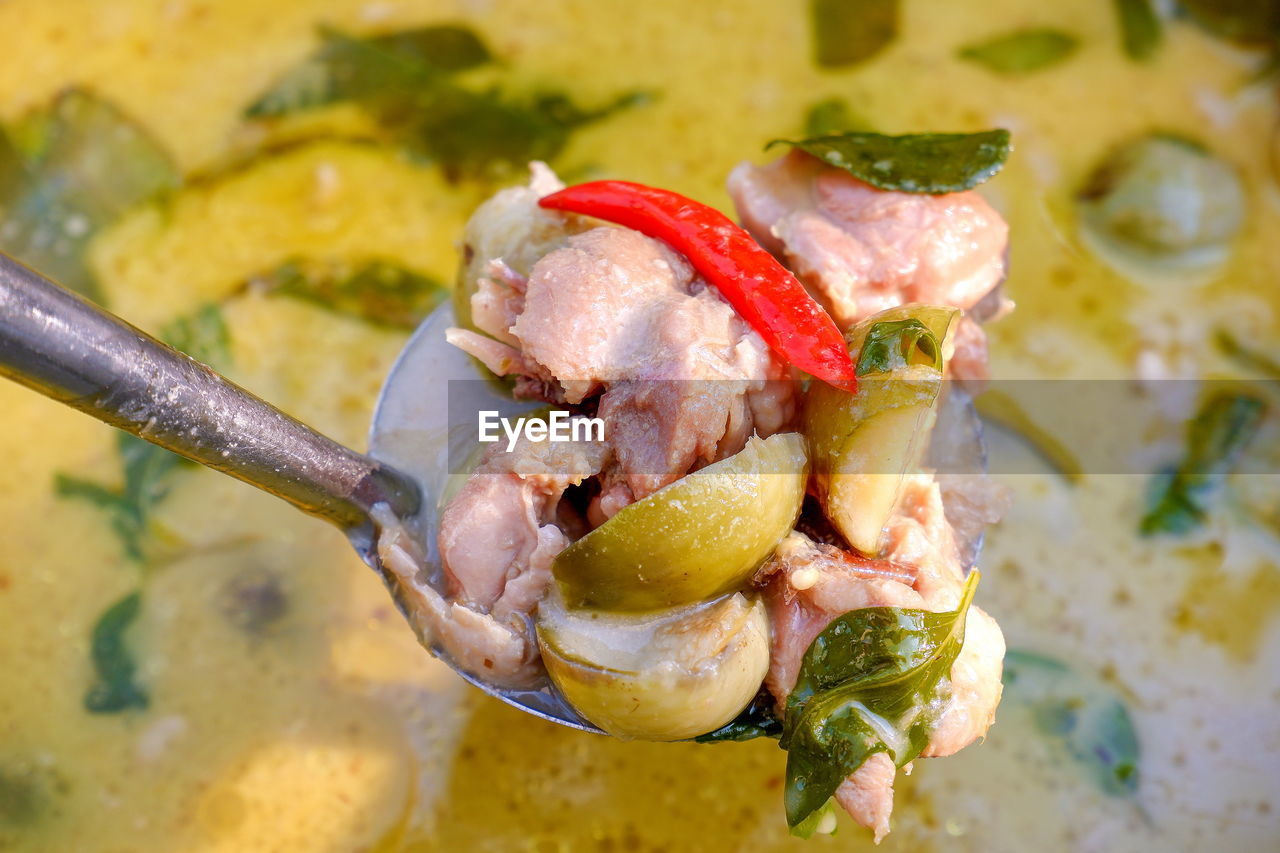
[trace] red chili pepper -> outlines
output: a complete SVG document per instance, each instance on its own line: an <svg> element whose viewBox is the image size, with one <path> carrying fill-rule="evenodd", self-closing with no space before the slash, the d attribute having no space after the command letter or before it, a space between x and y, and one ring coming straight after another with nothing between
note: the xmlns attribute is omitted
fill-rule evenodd
<svg viewBox="0 0 1280 853"><path fill-rule="evenodd" d="M786 268L755 242L749 234L717 210L673 192L625 181L596 181L571 186L539 199L542 207L578 213L620 224L662 241L685 256L701 276L716 287L775 353L804 372L851 392L856 390L856 370L842 335L831 318Z"/></svg>

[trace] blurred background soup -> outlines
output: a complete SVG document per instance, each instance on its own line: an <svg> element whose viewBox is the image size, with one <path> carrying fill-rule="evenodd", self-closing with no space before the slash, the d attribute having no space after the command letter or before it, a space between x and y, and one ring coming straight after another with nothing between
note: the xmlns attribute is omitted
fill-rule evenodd
<svg viewBox="0 0 1280 853"><path fill-rule="evenodd" d="M993 376L1011 380L1275 379L1280 268L1275 89L1265 48L1280 36L1274 3L1155 3L1034 3L1027 0L690 3L338 0L4 0L0 19L0 246L183 348L338 440L361 448L379 385L415 321L446 295L456 268L455 240L470 209L534 158L547 159L568 181L611 175L668 187L728 209L725 175L775 137L860 128L889 132L1010 128L1017 150L1003 174L981 190L1012 224L1011 316L991 327ZM784 758L772 741L719 745L625 743L551 726L480 695L421 650L378 583L337 533L248 487L195 467L7 382L0 389L0 848L27 851L796 850L779 802ZM988 405L1015 509L988 538L982 600L1010 639L1004 705L986 742L901 780L890 850L1276 849L1280 844L1280 507L1268 476L1225 476L1240 452L1267 459L1273 388L1256 384L1229 397L1215 467L1152 483L1151 473L1182 458L1183 424L1204 403L1201 385L1165 398L1167 418L1110 425L1151 439L1142 471L1094 471L1034 406ZM842 817L838 835L806 842L818 850L870 847L869 837Z"/></svg>

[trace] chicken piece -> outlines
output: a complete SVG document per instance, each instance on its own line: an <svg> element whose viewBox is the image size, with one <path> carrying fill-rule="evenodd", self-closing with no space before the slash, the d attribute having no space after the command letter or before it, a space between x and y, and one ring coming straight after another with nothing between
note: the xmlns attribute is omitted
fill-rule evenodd
<svg viewBox="0 0 1280 853"><path fill-rule="evenodd" d="M988 366L988 344L986 332L981 325L968 316L961 316L956 324L951 343L952 351L945 364L946 376L963 382L974 395L981 393L990 377Z"/></svg>
<svg viewBox="0 0 1280 853"><path fill-rule="evenodd" d="M931 475L916 475L907 479L899 509L887 525L885 557L895 562L916 567L915 589L921 594L926 610L942 611L956 608L962 595L963 577L956 551L954 530L943 509L941 488ZM931 757L950 755L982 736L992 723L1002 692L1001 678L1005 644L999 625L981 608L971 605L967 615L965 643L951 671L951 694L938 719L922 756ZM996 522L1007 506L1008 496L1003 490L969 482L966 495L966 512L988 523Z"/></svg>
<svg viewBox="0 0 1280 853"><path fill-rule="evenodd" d="M836 802L860 825L872 830L875 843L879 843L889 831L889 822L893 806L894 791L893 787L896 776L896 768L892 759L884 752L872 754L859 769L845 779L835 793Z"/></svg>
<svg viewBox="0 0 1280 853"><path fill-rule="evenodd" d="M780 714L798 676L803 655L816 636L836 617L848 611L877 606L924 608L923 598L911 587L915 572L909 567L867 558L829 545L814 542L802 533L793 532L779 544L770 560L763 565L755 577L756 585L763 585L772 628L770 668L764 683L776 700Z"/></svg>
<svg viewBox="0 0 1280 853"><path fill-rule="evenodd" d="M800 151L794 151L766 166L742 163L730 175L727 186L744 225L762 245L783 259L843 328L877 312L909 301L972 308L999 284L1005 273L1006 224L977 192L925 195L879 190Z"/></svg>
<svg viewBox="0 0 1280 853"><path fill-rule="evenodd" d="M773 628L770 668L765 683L782 712L796 681L804 654L814 639L836 617L854 609L883 606L944 611L958 606L963 582L952 530L943 512L939 488L928 475L917 475L905 482L903 501L887 527L888 546L882 559L870 559L813 541L798 532L787 537L755 578L762 585ZM984 734L992 722L1002 692L1001 673L1005 646L999 627L988 614L971 605L966 618L966 639L950 672L950 691L941 708L921 757L948 756ZM838 788L835 798L858 823L871 829L877 842L887 833L893 800L894 764L886 755L873 755Z"/></svg>
<svg viewBox="0 0 1280 853"><path fill-rule="evenodd" d="M777 702L779 714L784 712L786 699L796 683L804 653L817 635L836 617L851 610L880 606L922 608L923 600L911 587L912 573L910 568L858 556L828 545L816 543L798 532L784 540L757 576L757 581L767 581L765 596L772 627L770 668L765 683ZM835 796L838 803L860 824L872 830L877 842L888 832L893 803L893 783L897 771L892 760L885 754L874 754L842 783Z"/></svg>
<svg viewBox="0 0 1280 853"><path fill-rule="evenodd" d="M558 398L575 405L599 394L599 414L616 452L617 467L604 479L601 509L604 518L696 468L739 451L753 432L766 436L782 428L793 416L792 388L786 369L720 294L696 276L688 263L661 243L629 229L601 227L568 238L567 245L537 260L527 281L507 280L507 292L500 298L482 288L471 301L476 319L516 317L505 329L481 327L492 339L465 330L450 330L449 339L499 372L519 375L532 382L556 385ZM502 307L481 306L482 298Z"/></svg>
<svg viewBox="0 0 1280 853"><path fill-rule="evenodd" d="M609 446L592 442L533 443L522 437L510 452L494 444L442 514L437 541L445 583L444 595L417 574L421 563L403 542L380 544L383 561L399 580L422 633L441 648L458 667L502 687L527 687L542 674L531 619L551 580L551 561L570 541L556 521L564 490L598 473L608 461Z"/></svg>
<svg viewBox="0 0 1280 853"><path fill-rule="evenodd" d="M994 619L979 607L971 605L967 613L964 644L952 667L951 676L951 695L934 724L928 743L921 753L922 757L941 757L953 754L983 736L994 721L995 713L1002 694L1002 665L1006 647L1002 632Z"/></svg>

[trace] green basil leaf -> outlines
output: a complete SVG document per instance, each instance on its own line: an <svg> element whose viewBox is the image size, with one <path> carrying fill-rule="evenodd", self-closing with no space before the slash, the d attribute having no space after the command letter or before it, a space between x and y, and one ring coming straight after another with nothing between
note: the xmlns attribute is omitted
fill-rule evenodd
<svg viewBox="0 0 1280 853"><path fill-rule="evenodd" d="M126 632L138 616L141 604L140 592L134 592L119 600L104 612L93 628L91 646L91 657L97 680L84 697L84 706L90 713L111 713L147 707L149 700L146 691L135 682L136 664L126 641Z"/></svg>
<svg viewBox="0 0 1280 853"><path fill-rule="evenodd" d="M565 93L543 92L518 100L506 98L496 90L477 92L454 86L439 85L421 93L415 104L385 117L395 139L410 155L428 162L438 162L450 180L498 175L514 166L522 167L531 160L552 160L561 152L574 131L651 100L649 92L627 92L596 108L584 108L574 103Z"/></svg>
<svg viewBox="0 0 1280 853"><path fill-rule="evenodd" d="M1011 649L1006 654L1004 665L1005 701L1008 715L1025 714L1035 731L1066 752L1090 777L1101 790L1112 796L1131 796L1139 786L1140 745L1132 718L1125 704L1115 692L1097 679L1086 676L1059 660L1027 651Z"/></svg>
<svg viewBox="0 0 1280 853"><path fill-rule="evenodd" d="M941 347L935 335L919 319L879 322L872 325L865 338L859 356L856 368L857 375L882 374L916 365L926 365L940 372L943 365Z"/></svg>
<svg viewBox="0 0 1280 853"><path fill-rule="evenodd" d="M788 697L781 746L789 752L784 799L790 827L800 827L870 755L886 751L899 767L916 758L926 745L938 699L949 687L950 670L964 642L965 618L979 579L976 571L967 579L961 602L955 611L937 613L923 610L881 607L851 611L832 621L815 639L805 654L795 688Z"/></svg>
<svg viewBox="0 0 1280 853"><path fill-rule="evenodd" d="M167 152L137 124L103 99L81 89L69 89L58 96L48 108L32 114L0 137L0 248L73 290L98 300L102 294L85 257L88 244L97 232L114 221L126 210L180 184L181 177Z"/></svg>
<svg viewBox="0 0 1280 853"><path fill-rule="evenodd" d="M190 464L186 459L124 431L116 433L116 445L121 467L121 486L111 487L61 473L55 474L54 487L57 496L87 501L105 512L127 558L138 564L147 563L147 542L151 534L152 515L156 506L168 496L173 473ZM84 698L84 707L92 713L109 713L148 706L148 694L134 682L136 667L124 635L139 613L142 593L135 592L112 605L101 615L92 632L91 658L97 679ZM203 362L215 364L229 360L230 335L220 308L208 304L166 326L160 336L172 345Z"/></svg>
<svg viewBox="0 0 1280 853"><path fill-rule="evenodd" d="M253 117L271 117L320 107L343 101L411 94L416 86L430 85L439 76L455 73L485 64L493 60L489 49L473 31L462 27L444 25L419 28L366 38L353 37L331 29L321 28L322 45L313 54L289 71L273 86L246 109L246 115Z"/></svg>
<svg viewBox="0 0 1280 853"><path fill-rule="evenodd" d="M326 29L321 48L246 109L248 117L270 117L340 102L354 103L369 113L381 126L391 141L415 158L439 164L451 180L467 177L488 177L535 159L553 159L563 148L574 130L646 101L648 93L628 92L597 108L581 108L562 92L550 91L513 99L496 89L476 90L456 83L456 73L492 61L491 53L476 35L456 27L433 27L363 39Z"/></svg>
<svg viewBox="0 0 1280 853"><path fill-rule="evenodd" d="M766 148L779 144L792 145L879 189L922 194L940 194L968 190L986 181L1001 170L1011 151L1009 131L999 129L971 134L918 134L894 136L863 132L856 132L798 140L772 140Z"/></svg>
<svg viewBox="0 0 1280 853"><path fill-rule="evenodd" d="M1228 330L1220 328L1215 331L1215 343L1222 352L1238 364L1273 379L1280 379L1280 361L1270 355L1247 345Z"/></svg>
<svg viewBox="0 0 1280 853"><path fill-rule="evenodd" d="M1192 21L1212 35L1248 46L1274 47L1280 40L1280 0L1180 0L1180 4Z"/></svg>
<svg viewBox="0 0 1280 853"><path fill-rule="evenodd" d="M1227 476L1260 427L1266 410L1266 404L1259 398L1246 394L1222 392L1208 400L1188 426L1185 457L1176 468L1158 475L1153 482L1147 511L1139 528L1144 535L1163 533L1184 534L1203 525L1213 501Z"/></svg>
<svg viewBox="0 0 1280 853"><path fill-rule="evenodd" d="M1078 40L1070 34L1052 29L1030 29L1015 32L960 48L958 55L961 59L977 63L996 73L1011 75L1023 74L1048 68L1063 62L1078 49Z"/></svg>
<svg viewBox="0 0 1280 853"><path fill-rule="evenodd" d="M116 450L120 459L122 486L114 488L59 472L55 474L54 489L57 496L84 500L105 511L127 558L139 564L146 562L146 541L150 533L151 518L154 507L168 495L171 475L190 463L182 457L121 430L116 435ZM217 365L229 361L229 335L222 313L217 306L207 305L190 314L179 318L161 331L161 338L200 361Z"/></svg>
<svg viewBox="0 0 1280 853"><path fill-rule="evenodd" d="M833 802L829 799L800 823L790 829L790 834L801 839L809 839L815 834L822 833L835 835L836 816Z"/></svg>
<svg viewBox="0 0 1280 853"><path fill-rule="evenodd" d="M760 695L734 720L717 730L698 736L694 740L699 743L710 743L731 741L738 742L764 737L778 738L782 733L782 725L774 713L772 697L765 691Z"/></svg>
<svg viewBox="0 0 1280 853"><path fill-rule="evenodd" d="M831 690L811 700L803 719L796 725L787 745L786 785L784 791L784 804L789 825L797 832L811 832L811 818L828 803L843 781L860 767L871 755L881 752L893 753L867 719L867 712L852 690Z"/></svg>
<svg viewBox="0 0 1280 853"><path fill-rule="evenodd" d="M1123 48L1130 58L1140 61L1148 59L1154 55L1163 38L1162 24L1152 5L1151 0L1114 0L1116 13L1120 24Z"/></svg>
<svg viewBox="0 0 1280 853"><path fill-rule="evenodd" d="M804 123L806 137L826 136L855 131L865 131L870 129L870 123L854 111L844 99L833 97L814 103L807 112Z"/></svg>
<svg viewBox="0 0 1280 853"><path fill-rule="evenodd" d="M222 310L218 305L210 303L202 306L192 313L178 318L162 330L161 337L170 345L197 360L209 364L221 364L230 361L230 334Z"/></svg>
<svg viewBox="0 0 1280 853"><path fill-rule="evenodd" d="M291 259L272 270L251 280L250 286L267 292L296 298L378 325L411 330L448 295L448 288L436 279L411 271L393 262L381 260L371 260L355 264L338 261L315 261Z"/></svg>
<svg viewBox="0 0 1280 853"><path fill-rule="evenodd" d="M810 20L814 43L814 61L821 68L843 68L867 61L882 51L896 38L898 31L898 0L810 0Z"/></svg>

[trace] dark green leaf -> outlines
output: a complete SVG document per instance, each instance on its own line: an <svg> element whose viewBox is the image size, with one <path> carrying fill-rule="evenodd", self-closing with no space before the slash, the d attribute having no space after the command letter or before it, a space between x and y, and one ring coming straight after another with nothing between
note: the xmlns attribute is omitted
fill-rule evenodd
<svg viewBox="0 0 1280 853"><path fill-rule="evenodd" d="M777 738L781 735L782 725L774 713L772 696L765 691L760 695L735 719L718 730L698 736L694 740L699 743L709 743L731 741L745 741L763 737Z"/></svg>
<svg viewBox="0 0 1280 853"><path fill-rule="evenodd" d="M870 129L870 123L861 116L855 113L845 100L833 97L813 104L806 114L804 125L806 137L826 136L856 131L865 131Z"/></svg>
<svg viewBox="0 0 1280 853"><path fill-rule="evenodd" d="M1115 693L1098 679L1087 677L1056 659L1029 652L1010 649L1006 655L1004 665L1005 700L1011 713L1026 711L1036 731L1065 750L1067 754L1088 771L1095 784L1111 796L1130 796L1136 791L1139 783L1140 746L1132 719L1125 705Z"/></svg>
<svg viewBox="0 0 1280 853"><path fill-rule="evenodd" d="M810 0L810 15L814 46L814 59L817 65L824 68L841 68L867 61L879 53L893 41L898 31L898 0Z"/></svg>
<svg viewBox="0 0 1280 853"><path fill-rule="evenodd" d="M968 578L962 599L956 611L938 613L921 610L880 607L851 611L831 622L815 639L804 656L795 688L788 697L781 746L788 751L785 802L789 826L798 827L828 801L843 780L876 752L887 752L899 767L916 758L927 743L938 698L948 690L951 667L962 646L967 611L978 582L977 571Z"/></svg>
<svg viewBox="0 0 1280 853"><path fill-rule="evenodd" d="M834 834L834 828L836 819L833 802L829 800L812 813L800 823L790 829L791 835L804 839L808 839L821 830L824 823L830 823L831 827L830 834Z"/></svg>
<svg viewBox="0 0 1280 853"><path fill-rule="evenodd" d="M1161 533L1182 534L1200 527L1204 522L1213 500L1225 479L1261 425L1267 407L1261 399L1245 394L1222 392L1208 400L1188 426L1185 456L1176 469L1163 473L1155 478L1150 495L1150 506L1140 525L1141 532L1146 535Z"/></svg>
<svg viewBox="0 0 1280 853"><path fill-rule="evenodd" d="M104 612L94 627L92 635L91 656L97 680L84 697L84 708L93 713L111 713L148 707L147 692L135 682L136 664L126 641L126 633L139 614L141 603L140 593L134 592L119 600Z"/></svg>
<svg viewBox="0 0 1280 853"><path fill-rule="evenodd" d="M1121 31L1123 48L1130 58L1141 61L1150 58L1160 45L1163 35L1161 22L1154 9L1150 0L1114 0Z"/></svg>
<svg viewBox="0 0 1280 853"><path fill-rule="evenodd" d="M206 364L221 364L230 361L230 334L221 308L215 304L206 304L190 314L179 317L162 330L161 337L173 347Z"/></svg>
<svg viewBox="0 0 1280 853"><path fill-rule="evenodd" d="M120 494L95 482L82 479L61 473L55 473L55 493L61 497L70 497L86 501L95 505L104 510L115 511L121 506L123 500Z"/></svg>
<svg viewBox="0 0 1280 853"><path fill-rule="evenodd" d="M1242 366L1260 373L1272 379L1280 379L1280 361L1260 350L1252 348L1241 341L1227 329L1218 329L1215 333L1215 342L1222 352Z"/></svg>
<svg viewBox="0 0 1280 853"><path fill-rule="evenodd" d="M381 99L412 94L415 88L432 85L438 78L487 63L493 58L484 42L470 29L445 25L420 28L366 38L352 37L330 29L321 29L322 44L315 53L288 72L269 90L247 108L246 115L253 117L277 116L349 100Z"/></svg>
<svg viewBox="0 0 1280 853"><path fill-rule="evenodd" d="M166 151L136 124L109 103L83 90L71 89L58 96L49 109L32 115L11 130L0 147L0 248L70 288L95 298L101 296L84 253L94 234L117 219L127 209L179 184L180 176Z"/></svg>
<svg viewBox="0 0 1280 853"><path fill-rule="evenodd" d="M1041 70L1063 62L1078 49L1078 40L1070 34L1052 29L1032 29L1019 31L961 48L958 55L962 59L977 63L997 73L1015 75Z"/></svg>
<svg viewBox="0 0 1280 853"><path fill-rule="evenodd" d="M1181 6L1195 23L1215 36L1251 46L1272 47L1280 43L1280 0L1180 0Z"/></svg>
<svg viewBox="0 0 1280 853"><path fill-rule="evenodd" d="M849 133L798 140L774 140L768 145L787 144L799 148L833 166L847 171L857 178L880 189L913 193L938 194L968 190L986 181L1001 170L1011 151L1009 131L997 129L973 134L918 134L894 136L862 132Z"/></svg>
<svg viewBox="0 0 1280 853"><path fill-rule="evenodd" d="M930 330L917 318L895 321L886 321L873 324L867 333L860 352L856 368L857 375L880 374L915 365L926 365L942 371L942 353L938 340Z"/></svg>
<svg viewBox="0 0 1280 853"><path fill-rule="evenodd" d="M155 506L167 496L172 473L189 463L181 457L122 430L116 434L116 446L121 465L121 487L113 488L62 473L55 474L54 488L57 495L87 501L108 513L111 525L127 557L138 563L146 563L146 540L150 533L151 516ZM229 359L229 334L220 309L215 305L206 305L191 314L180 317L162 331L161 337L173 346L206 363L221 364Z"/></svg>
<svg viewBox="0 0 1280 853"><path fill-rule="evenodd" d="M455 27L438 27L361 39L325 30L323 47L246 110L251 117L275 116L337 102L351 102L361 107L380 123L393 141L418 159L439 163L451 179L486 176L535 159L550 159L561 151L573 130L646 100L644 93L628 93L597 109L582 109L560 92L539 93L525 98L511 98L496 90L477 91L457 84L453 73L490 61L489 51L475 35Z"/></svg>
<svg viewBox="0 0 1280 853"><path fill-rule="evenodd" d="M269 272L252 280L251 286L273 293L298 298L371 323L411 330L447 296L449 290L435 279L410 271L393 262L376 260L355 264L340 261L326 262L291 259Z"/></svg>
<svg viewBox="0 0 1280 853"><path fill-rule="evenodd" d="M413 104L383 115L398 142L412 155L429 162L438 162L451 180L467 177L485 177L534 160L552 160L559 154L575 130L649 100L649 93L629 92L598 108L588 109L577 106L564 94L547 91L522 100L508 99L496 90L476 92L456 86L438 85L420 94Z"/></svg>

